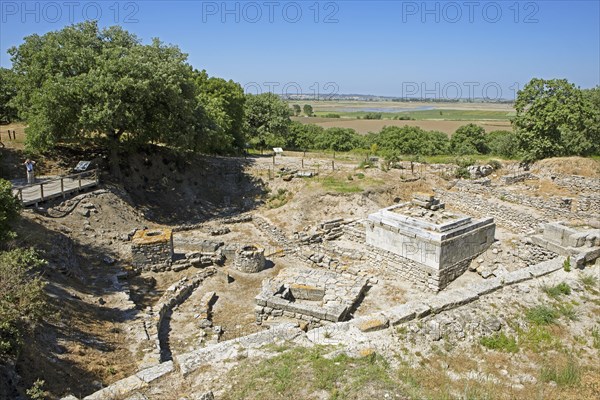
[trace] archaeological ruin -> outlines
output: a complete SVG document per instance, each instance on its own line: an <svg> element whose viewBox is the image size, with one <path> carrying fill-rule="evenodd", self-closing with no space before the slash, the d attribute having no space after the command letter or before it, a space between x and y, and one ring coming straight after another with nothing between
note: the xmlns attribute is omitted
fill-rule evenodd
<svg viewBox="0 0 600 400"><path fill-rule="evenodd" d="M173 233L171 229L144 230L137 230L132 238L131 252L132 256L132 266L139 270L163 270L170 266L172 262L174 252L173 241Z"/></svg>
<svg viewBox="0 0 600 400"><path fill-rule="evenodd" d="M443 203L429 194L415 194L412 201L391 206L369 215L366 224L366 243L369 250L377 254L377 258L397 271L402 277L435 291L439 291L464 272L472 259L486 250L494 242L495 226L493 218L474 220L470 217L446 211Z"/></svg>

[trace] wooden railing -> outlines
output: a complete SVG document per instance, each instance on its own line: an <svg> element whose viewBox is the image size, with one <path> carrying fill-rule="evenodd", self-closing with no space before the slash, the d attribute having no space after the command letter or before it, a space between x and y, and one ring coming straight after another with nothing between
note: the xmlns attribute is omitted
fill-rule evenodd
<svg viewBox="0 0 600 400"><path fill-rule="evenodd" d="M24 185L19 187L13 188L13 195L17 197L23 204L30 204L40 202L55 197L61 196L65 198L66 194L77 190L81 190L87 187L98 185L99 181L98 169L63 176L53 179L42 181L38 183ZM29 192L29 189L38 187L38 197L35 196L36 191ZM34 196L33 198L24 198L23 191L27 191L27 197ZM87 182L81 183L84 179L85 181L93 180L93 183ZM44 187L48 188L51 186L53 187L45 192Z"/></svg>

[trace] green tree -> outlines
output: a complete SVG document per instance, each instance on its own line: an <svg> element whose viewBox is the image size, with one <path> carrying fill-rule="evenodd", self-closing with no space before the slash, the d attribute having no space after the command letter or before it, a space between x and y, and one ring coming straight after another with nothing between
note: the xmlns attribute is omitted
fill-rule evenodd
<svg viewBox="0 0 600 400"><path fill-rule="evenodd" d="M206 114L204 132L200 146L202 150L214 153L230 153L243 148L245 144L244 125L244 108L246 97L241 86L237 82L216 77L209 77L206 71L194 71L195 81L199 92L197 98L201 109L204 109Z"/></svg>
<svg viewBox="0 0 600 400"><path fill-rule="evenodd" d="M375 138L377 144L382 151L387 154L424 155L435 155L448 153L448 136L440 132L430 131L425 131L418 127L406 126L400 127L392 126L388 126L383 128Z"/></svg>
<svg viewBox="0 0 600 400"><path fill-rule="evenodd" d="M303 124L299 122L292 121L289 127L288 140L287 139L286 147L293 149L305 150L316 149L316 145L318 138L324 133L324 128L313 124Z"/></svg>
<svg viewBox="0 0 600 400"><path fill-rule="evenodd" d="M577 154L584 155L590 154L596 149L599 138L597 129L589 129L585 124L595 120L592 96L585 97L583 92L565 79L557 79L547 80L534 78L519 92L515 103L516 115L513 121L519 143L519 147L524 153L526 159L533 160L556 156Z"/></svg>
<svg viewBox="0 0 600 400"><path fill-rule="evenodd" d="M313 116L313 108L311 105L307 104L306 103L303 107L303 111L305 115L309 117Z"/></svg>
<svg viewBox="0 0 600 400"><path fill-rule="evenodd" d="M5 243L6 240L15 236L9 225L17 218L21 206L19 201L13 196L11 183L3 179L0 179L0 243Z"/></svg>
<svg viewBox="0 0 600 400"><path fill-rule="evenodd" d="M22 344L23 334L29 329L33 328L44 314L46 302L43 291L44 283L36 274L45 263L32 249L18 249L0 253L0 360L7 357L13 357L17 355Z"/></svg>
<svg viewBox="0 0 600 400"><path fill-rule="evenodd" d="M10 69L0 68L0 122L5 122L9 123L17 118L17 110L12 106L11 101L17 94L14 72Z"/></svg>
<svg viewBox="0 0 600 400"><path fill-rule="evenodd" d="M100 30L96 22L85 22L40 36L32 35L25 38L24 43L9 50L19 90L14 101L21 115L28 122L27 143L33 149L48 149L60 141L69 140L78 142L87 137L105 140L110 149L113 168L120 148L127 144L139 144L158 141L177 147L195 149L199 147L206 124L206 113L196 98L197 88L193 80L192 69L186 62L187 56L176 47L163 45L157 38L149 45L142 45L137 37L116 26Z"/></svg>
<svg viewBox="0 0 600 400"><path fill-rule="evenodd" d="M293 110L294 116L298 116L300 115L302 110L300 106L301 105L295 104L292 106Z"/></svg>
<svg viewBox="0 0 600 400"><path fill-rule="evenodd" d="M486 145L485 134L485 129L473 123L459 127L450 139L450 148L452 153L461 155L468 154L486 154L489 150Z"/></svg>
<svg viewBox="0 0 600 400"><path fill-rule="evenodd" d="M331 127L333 128L325 129L320 135L315 138L315 145L317 149L339 151L349 151L359 147L360 145L360 139L356 131L350 128L343 128Z"/></svg>
<svg viewBox="0 0 600 400"><path fill-rule="evenodd" d="M275 94L269 92L257 95L247 94L245 108L245 118L247 131L250 142L253 146L262 150L267 148L285 146L287 139L288 130L291 122L289 116L289 110L288 105Z"/></svg>
<svg viewBox="0 0 600 400"><path fill-rule="evenodd" d="M486 144L491 154L507 158L513 158L518 156L518 142L516 134L514 132L502 130L498 130L490 132L485 136Z"/></svg>

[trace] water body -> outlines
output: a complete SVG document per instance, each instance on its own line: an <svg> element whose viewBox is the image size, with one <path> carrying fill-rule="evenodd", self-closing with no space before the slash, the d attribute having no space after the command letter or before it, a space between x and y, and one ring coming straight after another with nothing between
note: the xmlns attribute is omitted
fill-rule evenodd
<svg viewBox="0 0 600 400"><path fill-rule="evenodd" d="M424 111L433 110L436 108L432 106L417 106L419 107L409 108L383 107L355 107L335 108L330 111L337 112L370 112L393 113L403 112Z"/></svg>

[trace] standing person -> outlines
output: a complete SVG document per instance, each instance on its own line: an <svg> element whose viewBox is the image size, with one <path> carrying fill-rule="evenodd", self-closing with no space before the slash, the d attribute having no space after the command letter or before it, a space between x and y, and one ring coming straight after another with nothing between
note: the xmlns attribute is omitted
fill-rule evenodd
<svg viewBox="0 0 600 400"><path fill-rule="evenodd" d="M34 169L36 162L29 159L27 159L24 163L27 173L27 180L28 184L32 184L35 183Z"/></svg>

